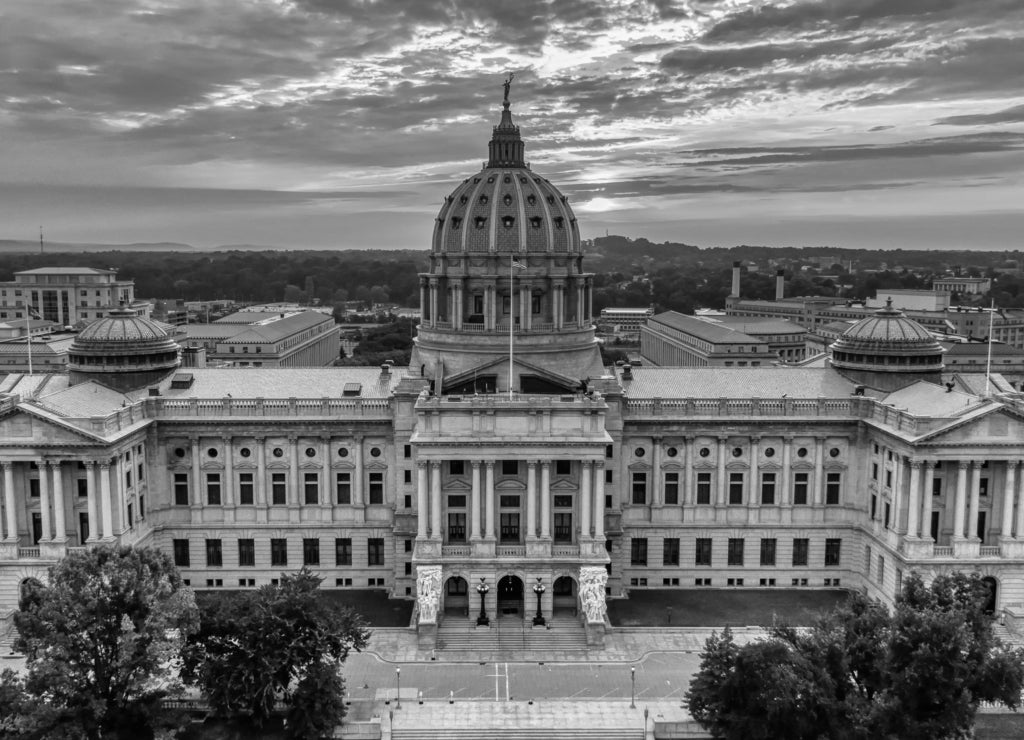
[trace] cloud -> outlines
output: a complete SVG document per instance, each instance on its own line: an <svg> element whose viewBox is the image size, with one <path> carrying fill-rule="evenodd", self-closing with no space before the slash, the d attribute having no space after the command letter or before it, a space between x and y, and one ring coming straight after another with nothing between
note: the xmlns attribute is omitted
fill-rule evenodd
<svg viewBox="0 0 1024 740"><path fill-rule="evenodd" d="M1022 104L991 113L984 113L950 116L938 119L933 125L977 126L994 124L1013 123L1024 123L1024 104Z"/></svg>

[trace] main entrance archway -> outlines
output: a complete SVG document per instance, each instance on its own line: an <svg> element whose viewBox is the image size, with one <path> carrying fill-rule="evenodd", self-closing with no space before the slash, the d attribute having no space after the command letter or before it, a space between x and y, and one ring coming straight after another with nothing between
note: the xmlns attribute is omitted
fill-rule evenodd
<svg viewBox="0 0 1024 740"><path fill-rule="evenodd" d="M465 579L459 576L452 576L445 581L444 596L444 613L448 616L468 616L469 612L469 602L468 585Z"/></svg>
<svg viewBox="0 0 1024 740"><path fill-rule="evenodd" d="M524 588L523 581L517 577L512 575L507 575L498 581L498 593L497 597L499 614L523 614L523 602Z"/></svg>
<svg viewBox="0 0 1024 740"><path fill-rule="evenodd" d="M578 591L576 582L571 576L563 576L556 579L553 584L552 599L553 597L553 614L556 615L562 614L575 616L577 612L577 593Z"/></svg>

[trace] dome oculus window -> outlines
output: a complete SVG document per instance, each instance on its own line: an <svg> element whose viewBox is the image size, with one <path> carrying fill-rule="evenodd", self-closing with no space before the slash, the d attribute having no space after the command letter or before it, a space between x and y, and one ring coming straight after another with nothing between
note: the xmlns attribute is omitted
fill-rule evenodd
<svg viewBox="0 0 1024 740"><path fill-rule="evenodd" d="M380 457L382 453L380 447L372 447L370 451L370 455L375 458Z"/></svg>
<svg viewBox="0 0 1024 740"><path fill-rule="evenodd" d="M459 230L461 226L462 221L462 217L451 217L451 225L453 230Z"/></svg>
<svg viewBox="0 0 1024 740"><path fill-rule="evenodd" d="M557 229L562 229L564 226L564 221L563 217L559 216L553 219L553 222Z"/></svg>
<svg viewBox="0 0 1024 740"><path fill-rule="evenodd" d="M546 198L547 202L551 205L554 205L555 201L554 196L550 195L549 194Z"/></svg>
<svg viewBox="0 0 1024 740"><path fill-rule="evenodd" d="M533 228L540 228L542 224L542 218L538 216L530 217L530 223Z"/></svg>
<svg viewBox="0 0 1024 740"><path fill-rule="evenodd" d="M209 448L207 451L208 456L212 458L214 458L218 457L219 453L219 451L215 448Z"/></svg>
<svg viewBox="0 0 1024 740"><path fill-rule="evenodd" d="M536 204L536 196L532 194L529 194L526 199L528 204L532 206Z"/></svg>
<svg viewBox="0 0 1024 740"><path fill-rule="evenodd" d="M528 180L525 176L519 176L519 180L521 184L527 184Z"/></svg>
<svg viewBox="0 0 1024 740"><path fill-rule="evenodd" d="M506 193L503 198L503 203L507 206L511 206L513 200L511 195Z"/></svg>
<svg viewBox="0 0 1024 740"><path fill-rule="evenodd" d="M502 223L505 228L512 228L515 222L515 218L511 216L502 216Z"/></svg>
<svg viewBox="0 0 1024 740"><path fill-rule="evenodd" d="M645 453L645 452L644 448L636 448L634 451L635 456L639 458L640 458L644 457Z"/></svg>
<svg viewBox="0 0 1024 740"><path fill-rule="evenodd" d="M738 447L734 447L731 452L732 456L737 458L742 456L743 452L742 448Z"/></svg>
<svg viewBox="0 0 1024 740"><path fill-rule="evenodd" d="M775 456L775 452L774 448L770 447L769 447L765 449L764 454L766 458L770 458Z"/></svg>
<svg viewBox="0 0 1024 740"><path fill-rule="evenodd" d="M666 455L671 458L677 457L678 452L677 447L668 447L666 450Z"/></svg>
<svg viewBox="0 0 1024 740"><path fill-rule="evenodd" d="M702 447L699 452L700 456L705 458L710 456L710 448L706 447Z"/></svg>
<svg viewBox="0 0 1024 740"><path fill-rule="evenodd" d="M272 455L275 457L279 458L283 456L284 452L282 448L278 447L277 447L272 450Z"/></svg>
<svg viewBox="0 0 1024 740"><path fill-rule="evenodd" d="M489 201L488 195L484 194L479 197L479 202L482 204L487 204Z"/></svg>
<svg viewBox="0 0 1024 740"><path fill-rule="evenodd" d="M798 457L803 458L807 456L808 452L807 448L803 447L800 447L797 451L797 453Z"/></svg>
<svg viewBox="0 0 1024 740"><path fill-rule="evenodd" d="M460 198L460 204L461 204L465 205L468 201L468 197L464 193Z"/></svg>
<svg viewBox="0 0 1024 740"><path fill-rule="evenodd" d="M344 458L348 456L350 451L346 448L339 448L337 452L338 456L342 458Z"/></svg>
<svg viewBox="0 0 1024 740"><path fill-rule="evenodd" d="M478 216L474 218L474 224L477 229L482 229L486 226L487 218L485 217Z"/></svg>
<svg viewBox="0 0 1024 740"><path fill-rule="evenodd" d="M311 458L316 456L316 452L315 448L311 447L307 447L305 450L305 456Z"/></svg>
<svg viewBox="0 0 1024 740"><path fill-rule="evenodd" d="M251 451L248 447L244 447L240 449L240 454L243 458L247 458L251 456Z"/></svg>
<svg viewBox="0 0 1024 740"><path fill-rule="evenodd" d="M495 177L491 176L487 178L487 183L494 183L494 178Z"/></svg>
<svg viewBox="0 0 1024 740"><path fill-rule="evenodd" d="M834 458L839 456L840 455L840 451L838 447L834 447L829 450L829 453L830 457Z"/></svg>
<svg viewBox="0 0 1024 740"><path fill-rule="evenodd" d="M179 447L174 449L174 453L176 457L180 458L184 458L186 453L185 452L184 448Z"/></svg>
<svg viewBox="0 0 1024 740"><path fill-rule="evenodd" d="M505 175L503 179L503 183L506 184L510 184L511 182L511 176L507 175Z"/></svg>

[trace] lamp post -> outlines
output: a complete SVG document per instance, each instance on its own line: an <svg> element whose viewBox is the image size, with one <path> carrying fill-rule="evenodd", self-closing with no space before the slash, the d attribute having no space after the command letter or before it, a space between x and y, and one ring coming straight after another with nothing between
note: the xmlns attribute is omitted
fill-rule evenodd
<svg viewBox="0 0 1024 740"><path fill-rule="evenodd" d="M400 667L396 667L396 709L401 709L400 694Z"/></svg>
<svg viewBox="0 0 1024 740"><path fill-rule="evenodd" d="M490 589L486 583L484 577L480 577L480 582L476 587L477 594L480 594L481 600L481 609L480 614L477 619L477 626L485 626L489 625L489 619L486 612L485 603L485 598Z"/></svg>
<svg viewBox="0 0 1024 740"><path fill-rule="evenodd" d="M546 589L542 582L541 577L537 577L536 582L532 588L537 597L537 611L533 621L533 626L541 626L545 624L545 620L542 614L541 603L542 595L545 593Z"/></svg>
<svg viewBox="0 0 1024 740"><path fill-rule="evenodd" d="M631 667L631 701L630 708L636 708L635 703L635 667Z"/></svg>

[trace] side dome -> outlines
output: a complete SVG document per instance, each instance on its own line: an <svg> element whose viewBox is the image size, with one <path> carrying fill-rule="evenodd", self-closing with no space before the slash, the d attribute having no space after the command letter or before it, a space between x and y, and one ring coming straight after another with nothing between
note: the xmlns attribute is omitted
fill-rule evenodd
<svg viewBox="0 0 1024 740"><path fill-rule="evenodd" d="M80 332L69 349L68 364L71 385L93 380L120 391L136 390L158 382L176 369L180 363L180 348L167 332L157 324L128 309L115 309L106 316L92 323Z"/></svg>

